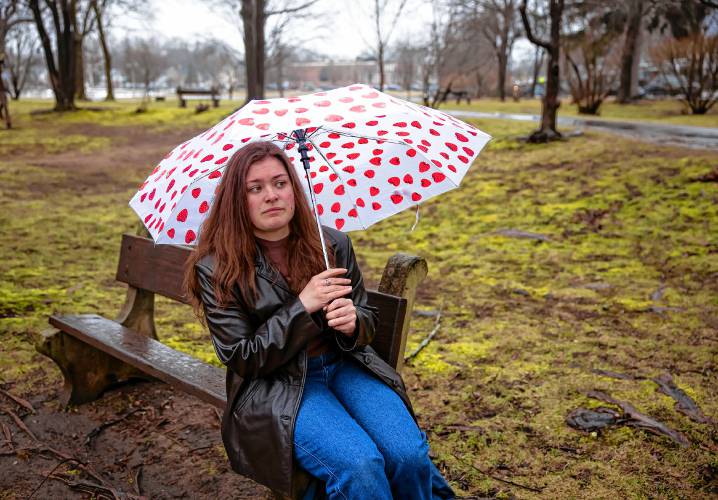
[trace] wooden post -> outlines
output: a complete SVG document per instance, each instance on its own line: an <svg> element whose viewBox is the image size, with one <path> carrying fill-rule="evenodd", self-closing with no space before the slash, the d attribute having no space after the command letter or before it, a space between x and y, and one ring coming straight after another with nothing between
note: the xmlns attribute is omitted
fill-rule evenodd
<svg viewBox="0 0 718 500"><path fill-rule="evenodd" d="M428 273L428 266L426 260L420 257L403 254L395 254L388 260L377 291L401 297L407 300L406 317L403 323L399 353L400 353L396 368L399 373L402 368L405 348L411 321L411 316L415 299L417 287L421 283Z"/></svg>
<svg viewBox="0 0 718 500"><path fill-rule="evenodd" d="M128 285L125 302L123 306L115 320L124 326L155 339L159 340L157 336L154 321L154 293ZM139 223L135 234L143 237L152 238L143 223Z"/></svg>

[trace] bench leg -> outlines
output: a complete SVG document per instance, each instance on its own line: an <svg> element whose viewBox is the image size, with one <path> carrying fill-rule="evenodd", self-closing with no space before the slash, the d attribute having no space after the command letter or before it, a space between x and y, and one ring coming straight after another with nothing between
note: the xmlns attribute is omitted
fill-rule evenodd
<svg viewBox="0 0 718 500"><path fill-rule="evenodd" d="M98 399L106 389L118 383L133 378L152 379L131 366L57 329L51 328L42 332L34 345L37 351L55 361L64 376L64 386L61 397L61 403L65 406L69 404L81 404Z"/></svg>

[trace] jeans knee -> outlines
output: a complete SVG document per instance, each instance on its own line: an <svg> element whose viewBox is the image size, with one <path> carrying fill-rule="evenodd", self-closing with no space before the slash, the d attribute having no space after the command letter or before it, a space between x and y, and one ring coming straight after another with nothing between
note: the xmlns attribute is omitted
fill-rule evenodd
<svg viewBox="0 0 718 500"><path fill-rule="evenodd" d="M414 446L403 446L396 448L386 455L386 462L389 470L393 472L402 471L420 471L429 465L428 451L428 447L425 443L421 443Z"/></svg>
<svg viewBox="0 0 718 500"><path fill-rule="evenodd" d="M355 457L348 468L348 472L355 478L361 478L361 480L371 480L376 477L385 475L385 462L383 456L377 452L378 453Z"/></svg>

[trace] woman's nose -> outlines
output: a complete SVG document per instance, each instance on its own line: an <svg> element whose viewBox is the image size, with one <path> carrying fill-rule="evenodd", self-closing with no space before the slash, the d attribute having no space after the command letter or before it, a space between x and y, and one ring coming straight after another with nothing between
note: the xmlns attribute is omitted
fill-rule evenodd
<svg viewBox="0 0 718 500"><path fill-rule="evenodd" d="M270 187L265 191L266 195L266 200L271 201L276 200L278 196L274 188Z"/></svg>

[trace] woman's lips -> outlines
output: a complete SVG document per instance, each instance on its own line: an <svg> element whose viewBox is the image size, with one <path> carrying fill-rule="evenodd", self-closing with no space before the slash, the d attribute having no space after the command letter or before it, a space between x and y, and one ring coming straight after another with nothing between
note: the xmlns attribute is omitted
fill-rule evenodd
<svg viewBox="0 0 718 500"><path fill-rule="evenodd" d="M283 208L272 208L265 211L264 214L271 214L280 212L284 210Z"/></svg>

